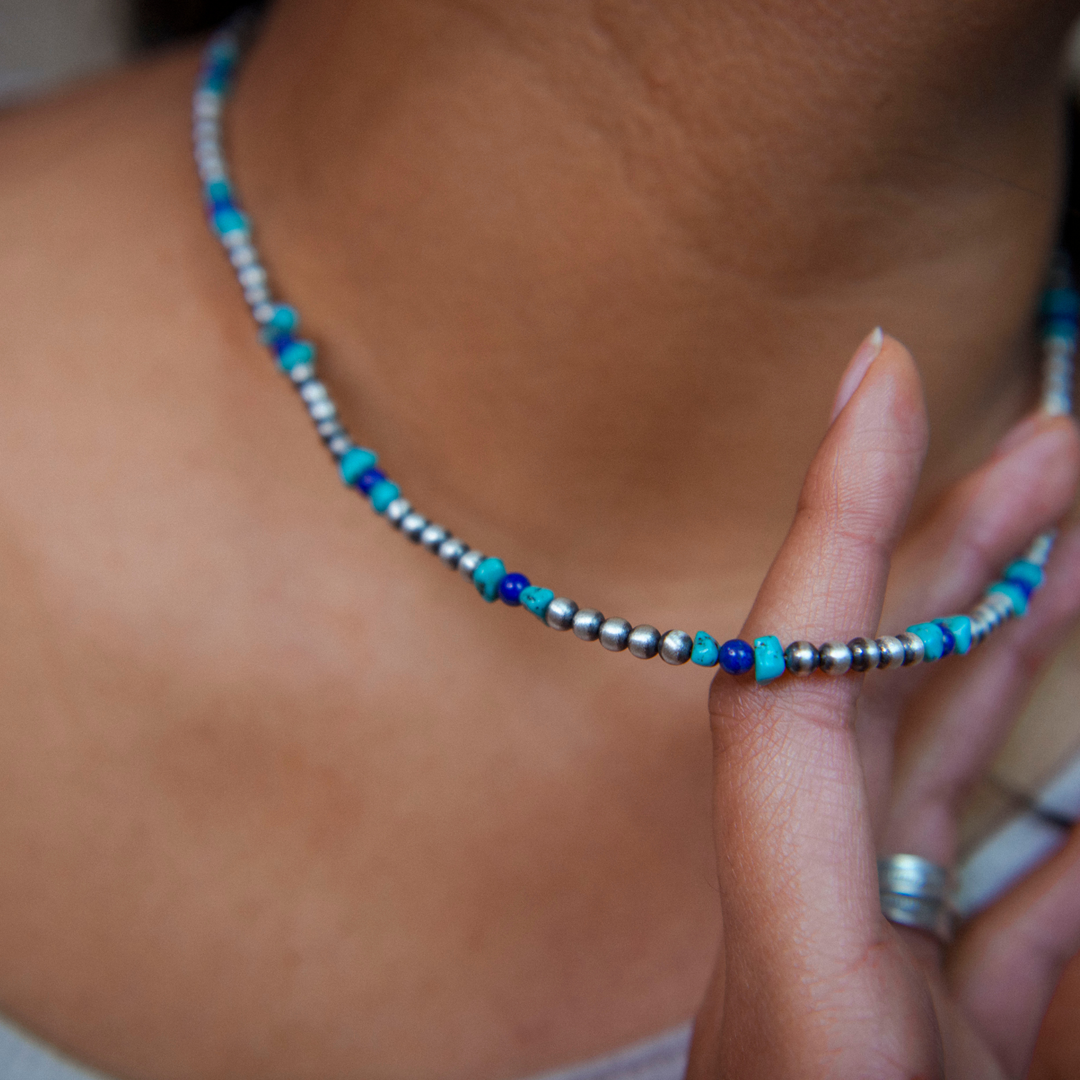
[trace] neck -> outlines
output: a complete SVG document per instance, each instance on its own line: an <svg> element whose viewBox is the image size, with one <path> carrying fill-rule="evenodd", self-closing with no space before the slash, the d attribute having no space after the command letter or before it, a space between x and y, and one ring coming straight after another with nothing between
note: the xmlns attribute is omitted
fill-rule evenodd
<svg viewBox="0 0 1080 1080"><path fill-rule="evenodd" d="M539 578L573 585L567 574L655 580L710 576L721 552L730 573L753 583L785 530L806 465L825 428L839 375L859 340L877 323L912 347L926 379L935 435L925 486L930 494L963 468L1034 399L1031 313L1054 240L1062 171L1061 47L1072 13L1065 4L963 0L946 17L928 0L807 5L798 0L606 4L281 0L247 61L231 121L237 177L277 280L323 348L324 371L357 438L375 447L418 507Z"/></svg>

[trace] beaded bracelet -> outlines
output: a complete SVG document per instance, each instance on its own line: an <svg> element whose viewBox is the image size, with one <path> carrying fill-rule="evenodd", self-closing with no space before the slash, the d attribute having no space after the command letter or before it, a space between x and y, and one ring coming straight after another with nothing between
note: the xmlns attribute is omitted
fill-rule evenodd
<svg viewBox="0 0 1080 1080"><path fill-rule="evenodd" d="M301 397L320 437L336 460L344 483L364 495L376 513L473 584L484 600L527 609L550 628L572 632L583 641L599 641L605 649L647 659L659 655L666 663L717 666L734 676L753 671L758 682L772 681L786 671L802 677L818 671L831 675L907 666L967 652L985 640L1003 621L1026 614L1032 593L1042 585L1054 533L1039 535L1024 556L1010 564L967 615L952 615L916 624L899 634L814 645L807 641L794 641L784 649L776 636L765 635L750 643L736 638L721 644L708 632L660 631L648 624L633 626L623 618L611 618L530 582L522 573L508 572L502 560L486 556L414 510L397 485L379 469L377 453L355 444L342 424L326 386L315 375L316 346L297 336L299 317L295 309L272 299L266 271L253 244L250 221L240 209L224 160L221 137L221 117L241 52L241 39L251 19L243 17L216 33L206 47L193 98L194 152L209 221L227 253L264 342ZM1041 407L1049 415L1069 414L1080 302L1064 256L1057 256L1042 308L1044 374Z"/></svg>

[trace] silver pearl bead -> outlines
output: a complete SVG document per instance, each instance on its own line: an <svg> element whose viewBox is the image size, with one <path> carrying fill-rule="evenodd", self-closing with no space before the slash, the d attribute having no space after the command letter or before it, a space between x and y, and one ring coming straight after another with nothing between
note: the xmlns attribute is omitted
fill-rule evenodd
<svg viewBox="0 0 1080 1080"><path fill-rule="evenodd" d="M671 665L681 665L689 661L693 648L693 638L688 634L680 630L670 630L661 638L659 650L662 660Z"/></svg>
<svg viewBox="0 0 1080 1080"><path fill-rule="evenodd" d="M344 434L344 430L339 422L333 418L329 418L317 423L316 432L325 440L331 439L339 435Z"/></svg>
<svg viewBox="0 0 1080 1080"><path fill-rule="evenodd" d="M403 520L408 516L412 509L411 504L407 499L400 497L390 503L384 513L385 518L395 527L399 527Z"/></svg>
<svg viewBox="0 0 1080 1080"><path fill-rule="evenodd" d="M314 422L319 423L333 419L337 414L337 409L335 404L329 400L322 400L309 405L308 412Z"/></svg>
<svg viewBox="0 0 1080 1080"><path fill-rule="evenodd" d="M309 404L328 399L329 395L327 389L323 383L316 379L309 379L299 386L298 391L302 399Z"/></svg>
<svg viewBox="0 0 1080 1080"><path fill-rule="evenodd" d="M825 674L837 676L845 674L851 667L852 659L852 651L844 642L826 642L819 648L819 667Z"/></svg>
<svg viewBox="0 0 1080 1080"><path fill-rule="evenodd" d="M903 666L906 654L904 645L897 636L885 635L875 639L880 655L878 667L882 669L890 669Z"/></svg>
<svg viewBox="0 0 1080 1080"><path fill-rule="evenodd" d="M244 289L265 285L267 281L267 271L260 266L250 266L241 271L237 275L237 280Z"/></svg>
<svg viewBox="0 0 1080 1080"><path fill-rule="evenodd" d="M545 621L549 627L562 631L570 629L573 624L574 617L578 610L576 603L568 598L557 597L550 602L545 617Z"/></svg>
<svg viewBox="0 0 1080 1080"><path fill-rule="evenodd" d="M661 637L660 632L654 627L647 624L643 624L633 628L628 639L628 649L633 656L642 659L650 659L658 653Z"/></svg>
<svg viewBox="0 0 1080 1080"><path fill-rule="evenodd" d="M983 641L1000 624L1001 620L1000 616L992 607L980 602L970 614L973 623L978 623L982 631Z"/></svg>
<svg viewBox="0 0 1080 1080"><path fill-rule="evenodd" d="M343 435L337 435L328 440L327 444L328 448L333 455L339 459L343 457L353 446L352 440L347 436Z"/></svg>
<svg viewBox="0 0 1080 1080"><path fill-rule="evenodd" d="M253 305L267 302L270 298L270 293L265 285L256 285L243 289L243 296L248 305Z"/></svg>
<svg viewBox="0 0 1080 1080"><path fill-rule="evenodd" d="M460 539L453 537L447 537L438 548L438 555L440 559L447 567L454 569L458 567L460 559L466 554L469 549Z"/></svg>
<svg viewBox="0 0 1080 1080"><path fill-rule="evenodd" d="M878 667L881 656L880 651L876 641L862 637L856 637L847 643L852 655L851 669L858 672L863 672Z"/></svg>
<svg viewBox="0 0 1080 1080"><path fill-rule="evenodd" d="M921 638L910 632L904 631L896 636L903 646L905 653L903 666L908 666L922 662L925 656L925 645Z"/></svg>
<svg viewBox="0 0 1080 1080"><path fill-rule="evenodd" d="M457 568L462 577L468 581L472 582L474 572L479 565L486 557L483 553L477 550L469 550L460 556L457 564Z"/></svg>
<svg viewBox="0 0 1080 1080"><path fill-rule="evenodd" d="M819 653L817 649L810 641L797 641L789 644L785 651L785 661L787 669L792 673L798 676L809 676L819 665Z"/></svg>
<svg viewBox="0 0 1080 1080"><path fill-rule="evenodd" d="M625 619L615 617L604 620L599 630L599 639L602 646L607 650L616 652L625 650L628 644L629 636L632 629L631 624Z"/></svg>
<svg viewBox="0 0 1080 1080"><path fill-rule="evenodd" d="M407 514L401 521L400 528L404 535L414 543L418 543L423 530L427 527L428 523L427 519L417 512L414 511Z"/></svg>
<svg viewBox="0 0 1080 1080"><path fill-rule="evenodd" d="M603 614L595 609L581 609L574 615L573 628L574 635L584 641L596 641L599 637L601 627L605 620Z"/></svg>
<svg viewBox="0 0 1080 1080"><path fill-rule="evenodd" d="M991 593L986 595L983 602L997 611L1001 616L1002 622L1012 618L1015 613L1012 600L1006 595L1002 593Z"/></svg>
<svg viewBox="0 0 1080 1080"><path fill-rule="evenodd" d="M438 551L439 548L448 535L448 531L440 525L431 523L421 532L420 541L421 545L426 549L434 553Z"/></svg>
<svg viewBox="0 0 1080 1080"><path fill-rule="evenodd" d="M310 363L301 363L292 368L288 373L289 377L298 387L310 380L314 378L315 370L314 365Z"/></svg>

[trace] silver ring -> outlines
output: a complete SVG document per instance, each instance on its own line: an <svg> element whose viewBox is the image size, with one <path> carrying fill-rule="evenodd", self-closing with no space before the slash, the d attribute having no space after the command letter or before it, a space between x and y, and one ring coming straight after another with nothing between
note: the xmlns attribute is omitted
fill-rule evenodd
<svg viewBox="0 0 1080 1080"><path fill-rule="evenodd" d="M946 944L952 941L955 917L950 901L952 877L948 870L919 856L907 854L897 854L878 859L878 878L881 907L886 919L895 924L918 929L930 933Z"/></svg>

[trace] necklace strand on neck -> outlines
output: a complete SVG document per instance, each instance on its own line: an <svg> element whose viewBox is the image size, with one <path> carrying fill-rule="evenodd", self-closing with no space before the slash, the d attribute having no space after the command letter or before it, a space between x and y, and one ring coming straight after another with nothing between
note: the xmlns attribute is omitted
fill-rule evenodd
<svg viewBox="0 0 1080 1080"><path fill-rule="evenodd" d="M222 115L241 52L241 40L249 20L243 17L216 33L207 44L193 97L194 152L208 218L229 257L262 338L302 399L321 439L335 459L344 483L366 497L376 514L469 581L486 601L524 608L553 630L572 630L581 641L599 641L605 649L647 659L658 655L670 665L718 666L734 676L753 671L758 682L767 682L787 672L804 676L817 671L832 675L906 666L968 652L1008 619L1025 615L1033 592L1041 587L1054 533L1040 534L1021 557L1009 565L968 614L947 616L912 625L899 634L824 643L792 642L785 650L776 636L765 635L749 643L736 638L721 644L708 632L658 631L654 626L608 617L531 582L521 573L507 573L503 560L485 555L416 511L394 483L378 467L378 454L353 442L324 383L315 376L316 346L297 336L299 317L295 309L272 298L267 273L254 246L249 218L240 210L222 150ZM1040 408L1048 415L1069 414L1080 299L1073 287L1066 257L1057 256L1042 308L1043 385Z"/></svg>

